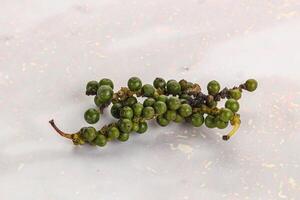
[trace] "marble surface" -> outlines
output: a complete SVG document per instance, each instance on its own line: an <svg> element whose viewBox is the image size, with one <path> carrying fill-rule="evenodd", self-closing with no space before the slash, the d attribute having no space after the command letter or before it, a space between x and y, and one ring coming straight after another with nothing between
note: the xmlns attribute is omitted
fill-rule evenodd
<svg viewBox="0 0 300 200"><path fill-rule="evenodd" d="M0 137L0 199L7 200L27 199L34 200L79 200L83 199L124 200L156 199L160 200L239 199L300 199L300 70L300 0L193 0L185 1L175 0L129 1L113 0L66 0L36 1L2 0L0 10ZM76 147L53 132L48 123L51 118L55 118L59 126L68 131L76 131L85 124L82 113L94 103L92 99L84 95L85 85L88 80L109 77L114 80L117 88L125 85L129 76L139 76L146 82L151 82L157 76L180 79L185 78L201 84L203 88L209 80L218 79L224 87L236 85L251 77L259 80L259 89L254 93L244 93L241 102L242 125L237 135L228 142L221 141L220 136L229 130L209 130L205 127L193 128L186 125L172 125L162 129L152 122L146 135L135 135L126 143L112 143L103 149L88 147ZM106 111L98 127L113 120Z"/></svg>

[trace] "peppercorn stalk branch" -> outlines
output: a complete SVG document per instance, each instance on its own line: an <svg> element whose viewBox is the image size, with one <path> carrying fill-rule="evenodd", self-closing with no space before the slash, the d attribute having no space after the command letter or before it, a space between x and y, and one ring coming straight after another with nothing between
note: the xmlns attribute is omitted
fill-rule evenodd
<svg viewBox="0 0 300 200"><path fill-rule="evenodd" d="M55 123L53 119L49 121L50 124L59 135L61 135L61 136L66 138L72 140L75 145L82 144L84 144L85 143L80 136L79 132L73 133L66 133L59 129Z"/></svg>
<svg viewBox="0 0 300 200"><path fill-rule="evenodd" d="M240 116L241 115L238 114L234 115L233 119L230 121L232 126L233 126L233 128L228 134L223 136L223 140L228 140L236 133L239 128L241 123Z"/></svg>

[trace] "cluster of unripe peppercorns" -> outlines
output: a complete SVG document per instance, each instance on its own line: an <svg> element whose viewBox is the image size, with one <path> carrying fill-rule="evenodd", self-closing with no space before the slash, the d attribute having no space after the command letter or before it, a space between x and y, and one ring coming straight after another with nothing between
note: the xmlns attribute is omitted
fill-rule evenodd
<svg viewBox="0 0 300 200"><path fill-rule="evenodd" d="M184 80L177 81L173 80L166 81L162 78L157 78L153 81L153 85L149 84L143 84L141 80L137 77L131 77L128 81L127 86L114 93L114 84L110 79L104 78L99 81L89 81L86 87L86 94L94 97L96 108L90 108L85 112L84 117L87 123L92 124L96 124L99 120L103 110L111 104L110 112L112 116L119 120L103 127L98 131L93 127L83 127L79 132L71 134L62 132L55 124L53 120L49 122L55 130L62 136L72 140L74 144L81 145L86 143L99 146L105 146L108 141L117 140L124 142L128 140L132 131L142 135L148 130L147 120L155 119L160 126L165 127L171 122L179 123L184 122L190 123L195 127L199 127L204 124L209 128L216 128L223 129L227 127L229 123L234 127L229 134L223 136L223 140L228 140L237 130L241 122L240 117L237 113L240 107L238 101L242 95L242 91L245 90L252 92L256 89L258 84L256 80L252 79L247 80L245 83L231 89L225 88L221 90L220 84L214 80L209 82L207 86L208 95L202 93L200 85ZM218 108L217 105L220 100L226 98L225 108ZM142 97L146 97L142 104L137 99Z"/></svg>

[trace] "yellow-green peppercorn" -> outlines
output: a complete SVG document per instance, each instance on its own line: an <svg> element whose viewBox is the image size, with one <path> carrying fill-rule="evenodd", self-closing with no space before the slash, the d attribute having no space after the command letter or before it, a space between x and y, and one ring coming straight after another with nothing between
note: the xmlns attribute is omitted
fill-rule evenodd
<svg viewBox="0 0 300 200"><path fill-rule="evenodd" d="M250 79L248 80L247 80L245 84L246 88L246 90L250 91L251 92L255 91L258 85L258 82L254 79Z"/></svg>
<svg viewBox="0 0 300 200"><path fill-rule="evenodd" d="M137 122L133 122L132 129L133 132L137 132L139 129L139 123Z"/></svg>
<svg viewBox="0 0 300 200"><path fill-rule="evenodd" d="M232 89L230 90L229 91L229 96L234 99L237 100L239 100L241 98L242 94L239 89Z"/></svg>

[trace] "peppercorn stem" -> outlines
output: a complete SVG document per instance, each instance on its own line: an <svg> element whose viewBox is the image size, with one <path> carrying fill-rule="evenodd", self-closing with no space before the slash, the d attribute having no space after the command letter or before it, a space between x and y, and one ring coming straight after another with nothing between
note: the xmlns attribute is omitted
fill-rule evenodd
<svg viewBox="0 0 300 200"><path fill-rule="evenodd" d="M236 133L239 128L241 123L240 116L237 114L236 114L231 121L232 126L233 124L233 128L226 136L225 134L222 138L224 139L222 140L228 140Z"/></svg>
<svg viewBox="0 0 300 200"><path fill-rule="evenodd" d="M233 127L233 128L228 134L223 136L223 140L228 140L236 133L240 126L240 124L235 124Z"/></svg>
<svg viewBox="0 0 300 200"><path fill-rule="evenodd" d="M64 137L69 139L73 139L73 135L75 134L66 133L60 130L56 125L53 119L49 121L49 122L53 128L54 128L57 133Z"/></svg>

